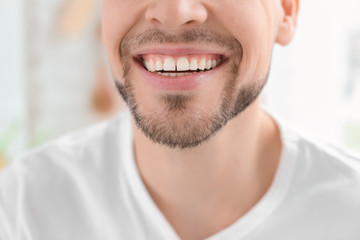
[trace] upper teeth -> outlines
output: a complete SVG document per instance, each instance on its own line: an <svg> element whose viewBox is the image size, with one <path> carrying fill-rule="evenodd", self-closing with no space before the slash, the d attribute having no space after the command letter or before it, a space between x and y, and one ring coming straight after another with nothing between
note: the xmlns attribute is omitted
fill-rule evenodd
<svg viewBox="0 0 360 240"><path fill-rule="evenodd" d="M205 70L209 70L216 67L220 63L220 59L214 57L212 58L206 57L194 58L190 59L190 61L188 57L160 57L148 56L144 58L144 64L148 71L152 72L159 71L190 71Z"/></svg>

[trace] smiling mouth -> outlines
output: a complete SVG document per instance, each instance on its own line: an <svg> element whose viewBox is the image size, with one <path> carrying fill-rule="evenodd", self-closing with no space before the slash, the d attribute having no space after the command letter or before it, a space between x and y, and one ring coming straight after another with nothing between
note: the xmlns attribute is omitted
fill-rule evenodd
<svg viewBox="0 0 360 240"><path fill-rule="evenodd" d="M225 59L222 55L214 54L190 55L181 56L153 54L148 54L137 57L135 60L145 68L149 72L160 75L168 77L180 77L195 74L206 72L210 71L218 67L224 63Z"/></svg>

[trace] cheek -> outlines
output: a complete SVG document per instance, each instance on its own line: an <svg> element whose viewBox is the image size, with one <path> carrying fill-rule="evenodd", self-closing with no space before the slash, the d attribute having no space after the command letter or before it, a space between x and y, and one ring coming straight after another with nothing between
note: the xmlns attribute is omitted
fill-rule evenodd
<svg viewBox="0 0 360 240"><path fill-rule="evenodd" d="M252 2L244 1L239 1L237 5L232 2L232 6L237 6L235 7L226 6L222 9L232 9L221 14L222 21L228 32L240 42L243 48L243 56L241 64L240 63L239 73L242 78L239 84L242 82L263 79L267 75L271 57L273 42L273 26L272 19L269 14L269 9L265 9L264 5L259 1L252 0Z"/></svg>
<svg viewBox="0 0 360 240"><path fill-rule="evenodd" d="M113 72L114 76L118 79L120 79L123 70L122 63L120 55L120 45L122 40L126 35L131 28L136 24L137 16L140 14L133 11L129 11L129 9L139 9L139 6L136 5L138 1L134 0L103 0L102 15L102 36L103 42L107 50L108 57L110 66Z"/></svg>

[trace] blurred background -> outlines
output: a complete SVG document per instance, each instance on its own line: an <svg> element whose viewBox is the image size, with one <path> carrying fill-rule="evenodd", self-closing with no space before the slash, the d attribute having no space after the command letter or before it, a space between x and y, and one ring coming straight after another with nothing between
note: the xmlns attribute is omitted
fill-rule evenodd
<svg viewBox="0 0 360 240"><path fill-rule="evenodd" d="M0 0L0 164L0 168L25 151L68 132L111 117L125 107L115 90L107 65L106 55L100 39L100 22L101 0ZM263 94L263 101L272 109L299 128L323 141L360 153L360 0L300 0L301 5L298 29L295 39L291 45L286 47L275 46L270 78Z"/></svg>

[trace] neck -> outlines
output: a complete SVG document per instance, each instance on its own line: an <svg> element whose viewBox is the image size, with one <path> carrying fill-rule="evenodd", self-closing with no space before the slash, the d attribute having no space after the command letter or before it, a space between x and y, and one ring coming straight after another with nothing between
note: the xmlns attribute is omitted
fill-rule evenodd
<svg viewBox="0 0 360 240"><path fill-rule="evenodd" d="M153 143L143 135L141 131L134 126L135 154L139 171L152 198L179 234L185 239L187 235L194 236L194 231L199 232L197 222L205 230L196 236L201 237L215 233L231 224L244 214L259 201L269 187L275 174L281 151L280 135L275 123L271 118L259 110L257 101L237 117L229 122L226 126L207 142L198 147L187 149L172 149ZM219 216L215 221L209 216Z"/></svg>

